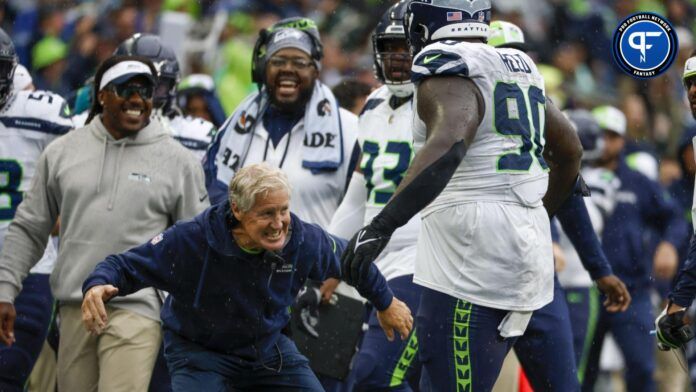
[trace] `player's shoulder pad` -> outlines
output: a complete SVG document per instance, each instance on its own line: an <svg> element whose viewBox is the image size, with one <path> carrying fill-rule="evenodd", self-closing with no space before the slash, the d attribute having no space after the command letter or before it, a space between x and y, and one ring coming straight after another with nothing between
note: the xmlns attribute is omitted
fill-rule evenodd
<svg viewBox="0 0 696 392"><path fill-rule="evenodd" d="M9 107L2 114L3 122L7 125L17 128L37 131L52 134L61 135L67 133L70 129L74 128L69 107L66 101L59 95L49 91L39 90L34 91L20 91L16 93L12 100L8 103ZM6 124L9 120L12 124Z"/></svg>
<svg viewBox="0 0 696 392"><path fill-rule="evenodd" d="M369 96L368 96L362 109L359 116L361 116L367 112L378 107L381 104L388 101L390 96L390 93L387 86L384 85L374 90Z"/></svg>
<svg viewBox="0 0 696 392"><path fill-rule="evenodd" d="M468 42L446 40L433 43L425 47L414 59L412 69L412 80L415 84L425 78L436 75L446 75L467 77L471 77L478 56L482 56L488 47L487 45Z"/></svg>

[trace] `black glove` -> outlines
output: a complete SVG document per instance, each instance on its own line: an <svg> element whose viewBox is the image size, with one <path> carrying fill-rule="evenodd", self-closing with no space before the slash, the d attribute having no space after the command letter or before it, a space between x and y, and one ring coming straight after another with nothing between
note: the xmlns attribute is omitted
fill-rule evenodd
<svg viewBox="0 0 696 392"><path fill-rule="evenodd" d="M298 326L300 330L301 330L314 338L319 338L319 335L316 329L319 322L319 306L321 298L321 294L319 289L310 285L307 285L302 288L296 300L296 306L299 311L299 314L301 322Z"/></svg>
<svg viewBox="0 0 696 392"><path fill-rule="evenodd" d="M342 278L345 282L353 286L359 286L367 275L369 271L370 266L385 247L389 241L391 233L380 229L379 225L374 220L371 224L366 226L358 231L348 243L341 258L343 275Z"/></svg>
<svg viewBox="0 0 696 392"><path fill-rule="evenodd" d="M679 348L693 338L694 334L690 326L683 321L685 310L678 311L669 315L667 314L665 309L658 317L655 322L656 330L656 334L658 341L658 348L663 351L667 351L671 349L675 349Z"/></svg>

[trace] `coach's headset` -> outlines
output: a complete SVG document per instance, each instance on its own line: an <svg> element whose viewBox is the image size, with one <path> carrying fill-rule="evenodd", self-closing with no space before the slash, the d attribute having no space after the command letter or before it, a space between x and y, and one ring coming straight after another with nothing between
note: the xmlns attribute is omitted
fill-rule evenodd
<svg viewBox="0 0 696 392"><path fill-rule="evenodd" d="M323 46L320 40L319 32L316 24L312 19L301 17L293 17L281 20L269 28L261 30L254 47L252 58L252 81L257 84L259 91L264 83L265 76L266 54L266 49L269 39L274 32L281 28L293 28L305 32L310 38L312 42L312 51L311 56L314 61L318 63L323 59Z"/></svg>

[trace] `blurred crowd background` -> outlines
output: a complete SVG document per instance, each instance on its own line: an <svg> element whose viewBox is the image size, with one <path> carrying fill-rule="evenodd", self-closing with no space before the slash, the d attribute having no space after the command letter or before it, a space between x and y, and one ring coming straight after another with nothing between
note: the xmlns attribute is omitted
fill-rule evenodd
<svg viewBox="0 0 696 392"><path fill-rule="evenodd" d="M101 1L39 0L8 0L1 3L0 16L2 27L12 35L21 61L31 72L37 88L52 90L70 99L92 74L99 63L110 55L118 44L136 32L158 34L176 50L184 74L205 73L213 76L219 96L228 115L248 92L256 90L250 79L251 54L258 31L285 17L303 15L314 19L320 27L325 50L321 77L328 85L335 86L346 78L352 78L371 86L377 85L372 70L370 34L378 19L392 2L384 0L106 0ZM679 176L679 166L673 162L678 141L684 129L695 125L686 105L685 91L681 82L682 66L694 48L696 0L545 0L541 1L495 0L493 18L514 22L523 28L535 59L541 64L549 95L562 107L591 107L605 103L620 107L628 117L628 134L639 148L653 154L660 164L660 179L666 185ZM668 17L678 31L679 55L670 71L660 77L643 81L622 74L611 59L611 39L614 29L623 18L636 11L652 11Z"/></svg>

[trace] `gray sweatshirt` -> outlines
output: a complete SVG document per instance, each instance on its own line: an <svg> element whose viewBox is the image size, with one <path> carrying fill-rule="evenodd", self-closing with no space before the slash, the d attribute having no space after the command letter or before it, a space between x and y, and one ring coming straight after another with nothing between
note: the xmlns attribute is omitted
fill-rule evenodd
<svg viewBox="0 0 696 392"><path fill-rule="evenodd" d="M33 265L41 258L50 232L59 214L61 219L59 255L50 282L53 295L62 302L82 303L81 285L99 262L109 255L123 252L152 238L178 220L192 218L208 206L202 166L193 155L170 136L168 131L154 115L150 123L133 137L116 140L108 133L98 116L85 126L69 133L50 144L39 159L29 191L25 195L8 230L0 257L0 302L12 302L21 290L21 283ZM133 311L147 317L159 320L160 301L153 289L147 288L128 296L114 298L109 304Z"/></svg>

